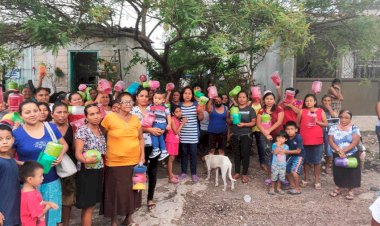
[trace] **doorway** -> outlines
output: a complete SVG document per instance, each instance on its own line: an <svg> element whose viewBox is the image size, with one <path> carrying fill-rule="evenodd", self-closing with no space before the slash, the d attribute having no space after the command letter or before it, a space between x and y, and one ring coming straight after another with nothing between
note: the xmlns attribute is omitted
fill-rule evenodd
<svg viewBox="0 0 380 226"><path fill-rule="evenodd" d="M97 78L98 74L97 69L97 61L98 55L97 51L69 51L70 63L70 69L71 75L70 77L71 91L77 91L80 84L85 84L89 86L95 85L97 82Z"/></svg>

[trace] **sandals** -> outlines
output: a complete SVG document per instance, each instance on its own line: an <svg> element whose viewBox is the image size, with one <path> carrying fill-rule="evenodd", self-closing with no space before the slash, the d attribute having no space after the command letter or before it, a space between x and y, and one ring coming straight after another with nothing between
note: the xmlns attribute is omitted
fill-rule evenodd
<svg viewBox="0 0 380 226"><path fill-rule="evenodd" d="M152 201L148 201L147 205L148 211L154 210L153 209L157 206L155 205L157 204Z"/></svg>
<svg viewBox="0 0 380 226"><path fill-rule="evenodd" d="M176 184L180 182L180 181L176 175L174 175L170 178L169 178L168 182L174 184Z"/></svg>
<svg viewBox="0 0 380 226"><path fill-rule="evenodd" d="M349 191L347 195L345 196L347 200L353 200L354 199L354 195L352 191Z"/></svg>
<svg viewBox="0 0 380 226"><path fill-rule="evenodd" d="M241 182L245 184L249 182L249 177L247 175L243 175L241 180L243 181Z"/></svg>
<svg viewBox="0 0 380 226"><path fill-rule="evenodd" d="M300 191L297 191L297 190L293 188L291 189L287 192L287 193L291 195L299 195L303 192Z"/></svg>
<svg viewBox="0 0 380 226"><path fill-rule="evenodd" d="M275 193L274 189L269 189L268 194L271 195L275 195Z"/></svg>
<svg viewBox="0 0 380 226"><path fill-rule="evenodd" d="M302 180L300 184L300 187L304 188L308 186L309 184L309 182Z"/></svg>
<svg viewBox="0 0 380 226"><path fill-rule="evenodd" d="M321 184L320 183L316 183L315 185L314 183L314 187L316 190L320 190L321 188Z"/></svg>
<svg viewBox="0 0 380 226"><path fill-rule="evenodd" d="M338 189L336 189L328 195L332 196L330 197L336 197L341 194L341 191Z"/></svg>
<svg viewBox="0 0 380 226"><path fill-rule="evenodd" d="M237 173L233 176L234 177L232 178L236 180L240 178L240 174Z"/></svg>

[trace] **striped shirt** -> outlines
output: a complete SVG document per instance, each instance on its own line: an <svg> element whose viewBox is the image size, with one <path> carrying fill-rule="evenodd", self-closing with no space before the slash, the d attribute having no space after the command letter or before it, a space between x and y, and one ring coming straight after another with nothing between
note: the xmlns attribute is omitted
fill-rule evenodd
<svg viewBox="0 0 380 226"><path fill-rule="evenodd" d="M198 143L198 136L199 138L198 130L199 132L196 106L197 108L197 102L193 102L193 106L183 106L182 102L180 104L182 112L182 117L184 117L188 119L188 120L184 125L181 130L180 135L180 142L183 143L193 144Z"/></svg>

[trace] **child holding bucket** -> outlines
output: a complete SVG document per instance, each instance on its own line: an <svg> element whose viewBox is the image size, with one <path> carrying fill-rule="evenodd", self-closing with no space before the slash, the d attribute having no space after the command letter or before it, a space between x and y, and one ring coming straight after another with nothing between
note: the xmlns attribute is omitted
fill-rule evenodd
<svg viewBox="0 0 380 226"><path fill-rule="evenodd" d="M178 106L174 106L171 113L172 115L171 119L172 121L171 128L168 132L165 139L166 143L167 150L169 154L168 167L168 173L169 181L167 182L175 184L179 182L178 177L177 175L174 175L172 170L173 168L173 163L175 158L178 154L179 146L179 135L183 127L186 123L187 122L187 118L182 118L182 111L180 107Z"/></svg>
<svg viewBox="0 0 380 226"><path fill-rule="evenodd" d="M0 182L0 193L2 196L0 199L0 225L20 225L20 188L18 174L18 168L15 159L11 158L11 150L14 140L11 129L10 125L1 123L0 126Z"/></svg>

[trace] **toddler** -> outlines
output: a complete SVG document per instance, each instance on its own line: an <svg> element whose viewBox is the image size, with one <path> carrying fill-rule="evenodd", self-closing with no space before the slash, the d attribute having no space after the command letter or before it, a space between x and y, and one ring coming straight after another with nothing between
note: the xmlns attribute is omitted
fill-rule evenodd
<svg viewBox="0 0 380 226"><path fill-rule="evenodd" d="M10 125L4 124L0 124L0 192L1 196L0 201L0 225L20 225L20 187L18 175L18 168L15 160L11 156L11 149L14 142L14 139Z"/></svg>
<svg viewBox="0 0 380 226"><path fill-rule="evenodd" d="M178 176L173 174L172 170L175 157L178 155L179 143L179 135L182 128L186 123L187 122L187 118L182 118L182 111L180 107L175 105L172 109L171 128L168 132L166 136L166 145L168 153L169 153L168 170L169 183L171 183L175 184L179 182L178 177Z"/></svg>
<svg viewBox="0 0 380 226"><path fill-rule="evenodd" d="M284 143L287 141L287 136L285 132L284 131L280 131L277 136L276 138L276 142L272 146L272 150L273 154L271 170L271 181L272 179L271 187L269 191L269 194L274 195L275 193L275 183L277 188L278 193L282 195L286 193L281 189L281 181L283 182L285 181L286 165L286 156L285 152L289 150L289 146Z"/></svg>
<svg viewBox="0 0 380 226"><path fill-rule="evenodd" d="M43 201L41 195L37 189L37 187L41 185L43 181L43 166L35 161L27 161L19 168L19 178L23 183L23 187L21 193L21 222L23 226L46 226L45 215L48 210L52 208L56 210L58 209L58 205L52 202L47 202Z"/></svg>
<svg viewBox="0 0 380 226"><path fill-rule="evenodd" d="M162 130L170 130L171 128L171 120L170 113L169 109L165 106L165 96L163 92L158 90L154 93L153 98L153 104L154 105L150 106L150 110L152 111L155 116L155 120L153 124L153 128L158 128ZM158 136L152 135L151 136L153 150L149 156L149 158L154 158L158 156L159 154L159 159L157 160L161 161L168 157L169 155L167 151L164 138L164 134Z"/></svg>

